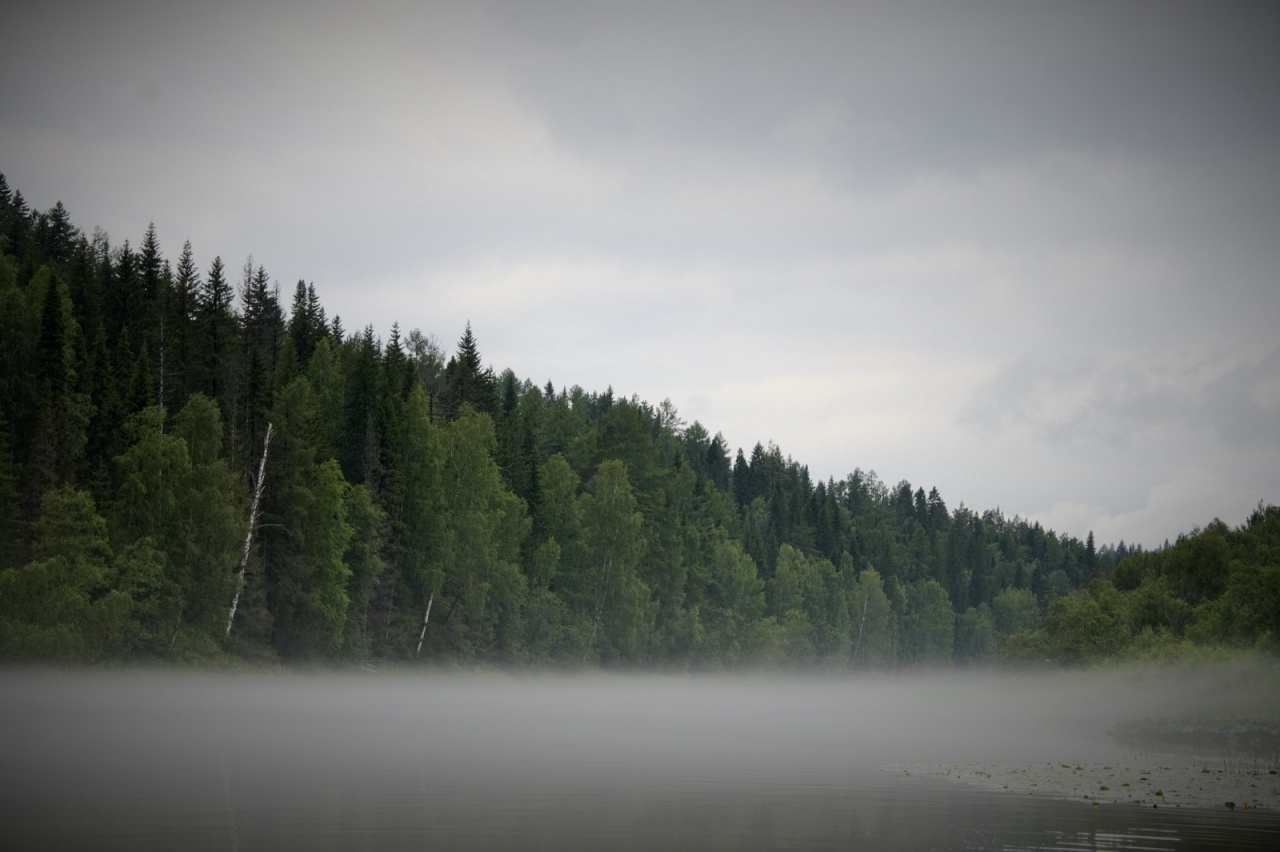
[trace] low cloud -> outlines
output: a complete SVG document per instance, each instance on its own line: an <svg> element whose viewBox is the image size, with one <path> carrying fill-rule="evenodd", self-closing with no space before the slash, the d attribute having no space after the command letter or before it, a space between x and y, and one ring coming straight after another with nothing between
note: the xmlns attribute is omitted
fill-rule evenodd
<svg viewBox="0 0 1280 852"><path fill-rule="evenodd" d="M1179 535L1203 527L1213 519L1204 515L1205 505L1217 507L1217 517L1233 527L1243 523L1259 501L1268 496L1274 501L1278 494L1266 495L1229 481L1226 477L1203 468L1181 468L1169 480L1151 488L1143 505L1130 511L1112 512L1103 507L1069 502L1056 503L1049 510L1028 515L1030 521L1038 521L1046 527L1082 537L1092 530L1099 543L1117 543L1122 540L1149 548L1157 547L1167 540L1171 542Z"/></svg>
<svg viewBox="0 0 1280 852"><path fill-rule="evenodd" d="M1245 353L1220 351L1192 362L1107 363L1098 357L1048 358L1029 353L1003 366L995 376L975 389L959 412L958 419L963 425L997 435L1020 431L1048 444L1109 444L1123 446L1142 443L1174 433L1241 448L1261 450L1280 445L1280 402L1276 377L1280 370L1279 346L1260 358L1248 358Z"/></svg>

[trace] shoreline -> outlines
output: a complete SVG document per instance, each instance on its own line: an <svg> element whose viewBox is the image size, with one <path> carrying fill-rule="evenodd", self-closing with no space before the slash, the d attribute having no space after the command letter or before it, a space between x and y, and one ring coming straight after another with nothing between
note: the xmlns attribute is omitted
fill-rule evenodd
<svg viewBox="0 0 1280 852"><path fill-rule="evenodd" d="M1024 764L1000 763L905 763L884 765L881 771L902 776L932 778L999 793L1079 801L1095 806L1114 805L1276 812L1280 807L1280 765L1273 759L1138 753L1121 756L1109 763L1069 763L1063 762Z"/></svg>

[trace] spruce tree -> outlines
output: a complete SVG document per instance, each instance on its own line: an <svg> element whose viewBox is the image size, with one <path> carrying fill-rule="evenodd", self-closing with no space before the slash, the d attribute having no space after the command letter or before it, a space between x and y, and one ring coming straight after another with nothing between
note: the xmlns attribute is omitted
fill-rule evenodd
<svg viewBox="0 0 1280 852"><path fill-rule="evenodd" d="M166 384L170 389L167 394L173 408L181 411L192 388L192 380L198 369L193 362L196 347L195 332L201 283L200 276L195 264L190 241L185 241L173 276L166 302L165 339L167 348L166 361Z"/></svg>
<svg viewBox="0 0 1280 852"><path fill-rule="evenodd" d="M204 280L199 286L195 327L197 342L195 362L199 370L195 388L217 401L227 389L227 378L234 319L232 311L232 290L225 277L225 270L221 257L215 257Z"/></svg>
<svg viewBox="0 0 1280 852"><path fill-rule="evenodd" d="M36 228L36 238L43 261L50 262L60 266L68 262L71 258L77 236L76 230L71 223L69 213L59 199L53 208L38 217Z"/></svg>
<svg viewBox="0 0 1280 852"><path fill-rule="evenodd" d="M314 287L309 289L305 281L300 279L295 286L288 327L288 332L293 341L295 351L299 364L305 367L312 355L319 337L324 331L322 321L318 323L314 312L315 308L313 303Z"/></svg>
<svg viewBox="0 0 1280 852"><path fill-rule="evenodd" d="M447 416L452 419L459 417L465 405L474 411L495 415L497 407L496 380L491 370L483 368L474 335L468 321L456 354L448 363L445 373L445 404Z"/></svg>
<svg viewBox="0 0 1280 852"><path fill-rule="evenodd" d="M16 566L25 561L26 528L21 507L18 474L11 450L9 427L0 408L0 571Z"/></svg>

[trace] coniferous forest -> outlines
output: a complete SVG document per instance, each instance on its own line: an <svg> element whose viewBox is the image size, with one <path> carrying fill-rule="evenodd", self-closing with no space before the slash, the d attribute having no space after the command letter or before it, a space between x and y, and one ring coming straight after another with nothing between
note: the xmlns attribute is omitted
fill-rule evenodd
<svg viewBox="0 0 1280 852"><path fill-rule="evenodd" d="M154 225L134 244L79 230L61 203L39 213L0 175L0 660L41 662L326 663L636 667L709 670L772 667L843 669L1170 658L1230 648L1280 649L1280 507L1262 505L1237 529L1216 520L1155 551L1079 540L998 512L949 507L940 493L857 469L841 480L813 481L806 466L771 443L734 451L707 425L683 422L674 407L487 368L469 325L451 353L426 333L393 327L388 340L329 315L310 281L283 288L259 265L196 267L189 242L175 254L163 250Z"/></svg>

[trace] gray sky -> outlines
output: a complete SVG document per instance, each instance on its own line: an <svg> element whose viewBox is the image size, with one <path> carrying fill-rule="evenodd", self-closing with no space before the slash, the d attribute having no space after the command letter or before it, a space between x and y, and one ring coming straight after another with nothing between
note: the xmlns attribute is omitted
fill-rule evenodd
<svg viewBox="0 0 1280 852"><path fill-rule="evenodd" d="M891 485L904 478L979 510L997 506L1073 534L1154 545L1217 516L1238 525L1258 501L1280 502L1280 75L1280 28L1265 4L1143 2L865 3L317 3L52 3L6 14L0 75L0 172L39 210L63 200L79 227L137 243L152 220L171 259L189 238L203 269L217 253L236 271L250 253L290 293L305 278L348 329L422 328L451 350L469 319L487 362L533 380L663 400L744 449L771 440L822 478L873 468Z"/></svg>

